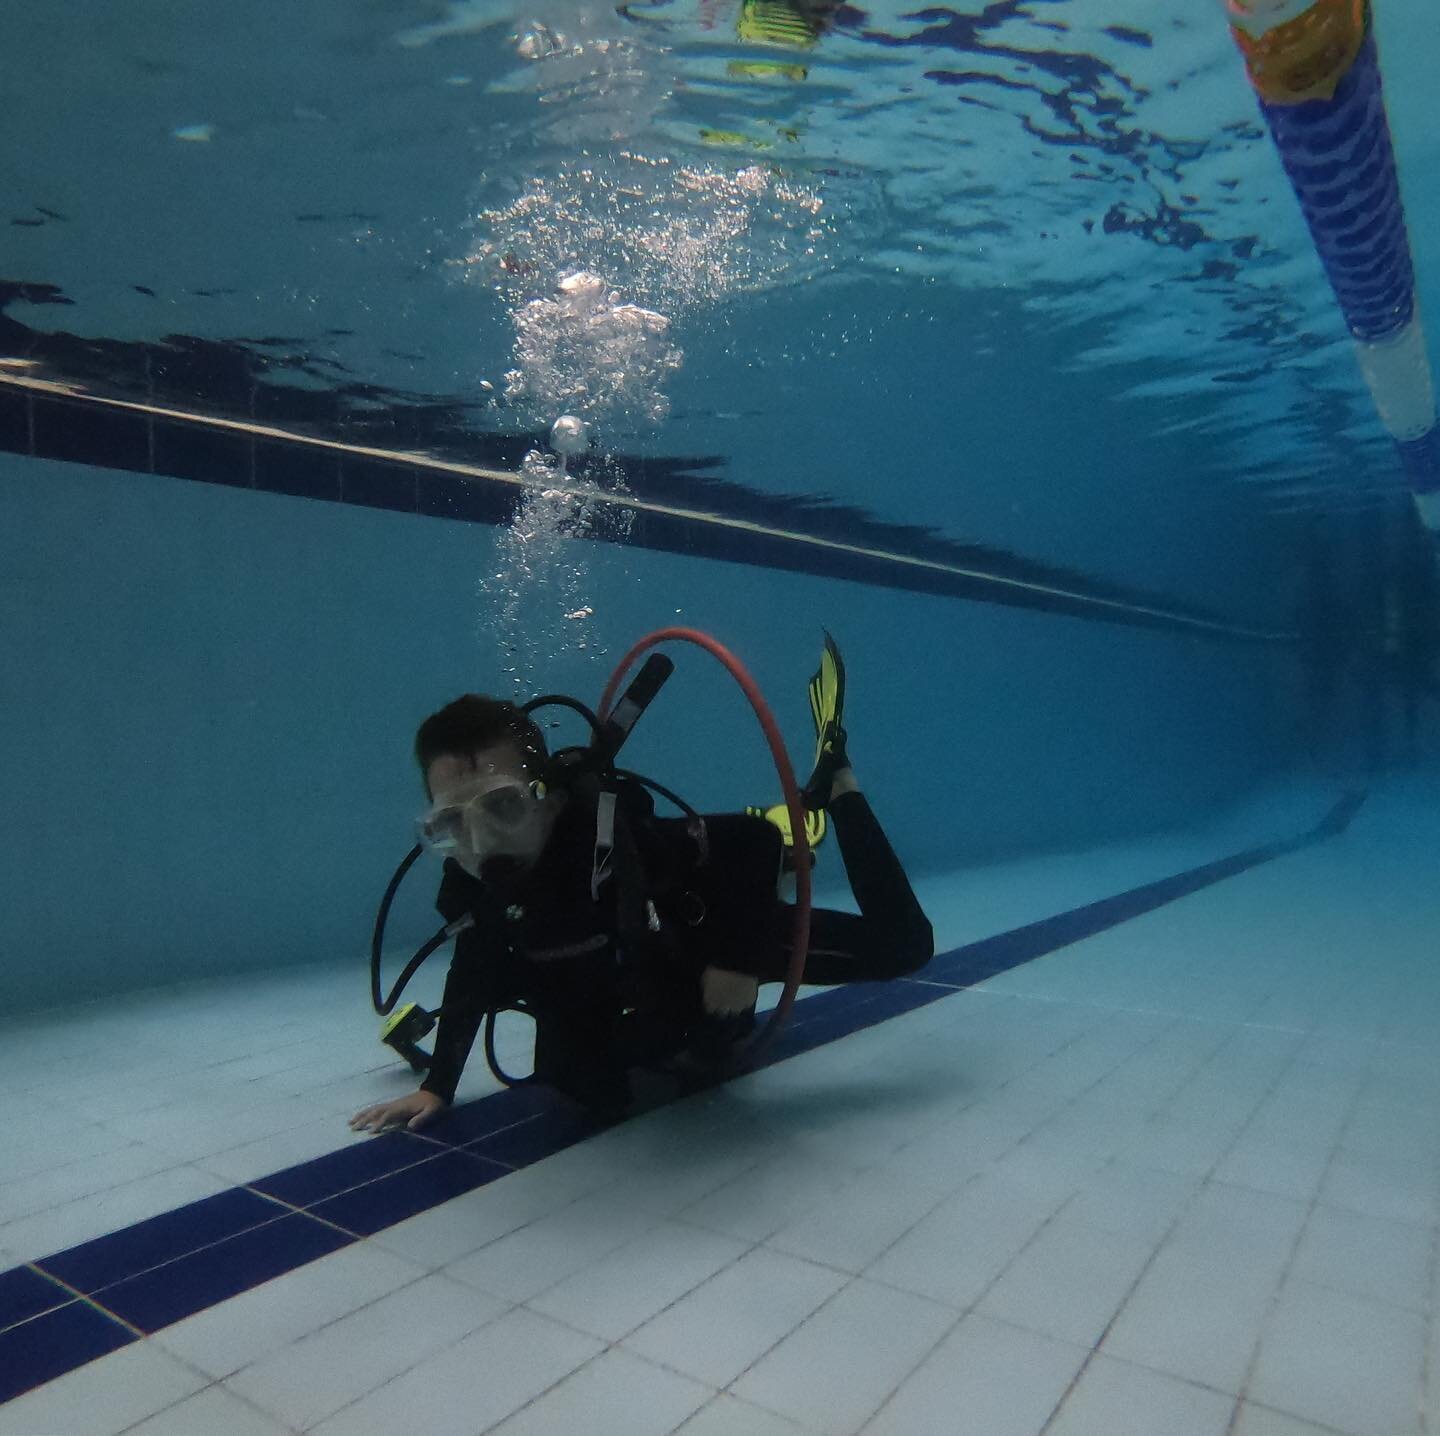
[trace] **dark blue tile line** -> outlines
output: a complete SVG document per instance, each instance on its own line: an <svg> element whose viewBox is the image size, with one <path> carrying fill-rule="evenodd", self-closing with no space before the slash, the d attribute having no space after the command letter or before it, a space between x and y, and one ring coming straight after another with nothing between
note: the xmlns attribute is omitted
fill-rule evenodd
<svg viewBox="0 0 1440 1436"><path fill-rule="evenodd" d="M933 958L916 979L874 985L860 984L832 989L796 1004L795 1014L757 1067L767 1067L899 1014L923 1006L1136 917L1244 871L1343 833L1365 800L1365 793L1349 793L1336 802L1319 825L1293 839L1265 845L958 948Z"/></svg>
<svg viewBox="0 0 1440 1436"><path fill-rule="evenodd" d="M255 443L255 486L258 490L339 503L342 497L339 455L331 451L318 451L315 447L258 438Z"/></svg>
<svg viewBox="0 0 1440 1436"><path fill-rule="evenodd" d="M309 1209L314 1216L365 1237L511 1173L516 1169L460 1150L451 1150L429 1161L331 1198Z"/></svg>
<svg viewBox="0 0 1440 1436"><path fill-rule="evenodd" d="M242 1232L169 1263L125 1279L94 1294L95 1303L149 1334L353 1243L357 1238L302 1213L292 1213L277 1221Z"/></svg>
<svg viewBox="0 0 1440 1436"><path fill-rule="evenodd" d="M425 1137L397 1133L355 1145L0 1275L0 1402L133 1341L132 1327L148 1334L584 1140L598 1130L590 1120L545 1089L521 1087L459 1107ZM1350 793L1314 829L1292 840L1266 845L941 954L917 978L827 990L804 999L760 1066L775 1064L944 997L1229 877L1345 831L1364 798Z"/></svg>
<svg viewBox="0 0 1440 1436"><path fill-rule="evenodd" d="M343 455L341 463L341 499L347 503L411 513L418 512L418 473L413 465Z"/></svg>
<svg viewBox="0 0 1440 1436"><path fill-rule="evenodd" d="M38 457L147 473L152 465L151 419L147 414L99 405L80 400L33 396L31 401L32 453Z"/></svg>
<svg viewBox="0 0 1440 1436"><path fill-rule="evenodd" d="M244 1231L271 1223L287 1214L288 1208L244 1187L229 1189L42 1259L34 1266L88 1296L138 1273L167 1264Z"/></svg>
<svg viewBox="0 0 1440 1436"><path fill-rule="evenodd" d="M0 1331L75 1300L74 1293L30 1267L21 1267L0 1273Z"/></svg>
<svg viewBox="0 0 1440 1436"><path fill-rule="evenodd" d="M242 488L255 487L255 461L254 438L249 432L157 419L153 421L153 468L155 473L165 476Z"/></svg>
<svg viewBox="0 0 1440 1436"><path fill-rule="evenodd" d="M261 435L202 415L179 418L95 399L26 391L18 403L11 392L0 393L0 449L98 466L473 523L508 524L521 492L509 479L456 473L397 454L389 458L351 452L300 436ZM1120 592L1084 574L1063 574L1003 555L926 541L916 548L914 530L898 530L868 543L846 544L844 531L828 532L825 508L805 512L804 527L792 531L783 511L762 522L712 523L703 491L696 509L671 508L663 491L654 507L604 509L603 521L586 530L588 539L882 587L1023 608L1136 627L1193 633L1233 642L1276 642L1294 635L1252 629L1153 595Z"/></svg>
<svg viewBox="0 0 1440 1436"><path fill-rule="evenodd" d="M438 1125L426 1130L426 1139L449 1146L463 1146L527 1119L554 1110L572 1110L557 1094L541 1086L522 1086L507 1089L487 1097L453 1108Z"/></svg>
<svg viewBox="0 0 1440 1436"><path fill-rule="evenodd" d="M552 1109L467 1143L462 1150L480 1157L516 1168L528 1165L595 1134L597 1125L587 1114L567 1105L556 1105Z"/></svg>
<svg viewBox="0 0 1440 1436"><path fill-rule="evenodd" d="M1341 799L1315 828L1292 840L1265 845L956 949L934 960L925 970L926 979L968 986L1155 909L1246 870L1288 854L1344 831L1364 800L1364 794L1351 794Z"/></svg>
<svg viewBox="0 0 1440 1436"><path fill-rule="evenodd" d="M295 1207L305 1207L436 1156L433 1145L404 1132L392 1132L377 1137L372 1141L352 1145L261 1178L248 1184L254 1190Z"/></svg>
<svg viewBox="0 0 1440 1436"><path fill-rule="evenodd" d="M31 426L31 401L28 392L0 387L0 450L29 455L32 449Z"/></svg>
<svg viewBox="0 0 1440 1436"><path fill-rule="evenodd" d="M111 1352L137 1339L133 1333L91 1306L78 1301L0 1332L0 1404Z"/></svg>

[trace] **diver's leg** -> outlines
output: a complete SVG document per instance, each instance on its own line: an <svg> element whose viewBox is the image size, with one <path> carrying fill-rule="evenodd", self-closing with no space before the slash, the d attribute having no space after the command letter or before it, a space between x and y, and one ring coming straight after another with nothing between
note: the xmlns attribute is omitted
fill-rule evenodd
<svg viewBox="0 0 1440 1436"><path fill-rule="evenodd" d="M844 724L845 668L837 645L827 632L820 664L808 687L817 743L815 765L800 795L805 808L829 811L836 830L847 877L861 913L857 915L826 910L813 910L803 981L820 985L893 979L919 970L933 955L933 932L885 835L862 793L849 762ZM779 904L772 915L770 939L726 962L726 968L767 982L786 980L792 951L793 909Z"/></svg>
<svg viewBox="0 0 1440 1436"><path fill-rule="evenodd" d="M849 883L865 922L877 930L877 935L888 945L898 949L917 967L933 956L933 932L897 856L862 792L852 786L843 791L837 791L829 806Z"/></svg>
<svg viewBox="0 0 1440 1436"><path fill-rule="evenodd" d="M908 931L895 941L896 929L861 915L825 909L813 909L802 981L808 985L830 986L855 981L882 981L905 976L920 970L934 953L929 922L921 914ZM734 1012L734 996L745 978L759 983L786 982L793 948L794 907L780 903L776 908L769 939L727 956L724 965L706 969L726 995L711 995L707 1011Z"/></svg>
<svg viewBox="0 0 1440 1436"><path fill-rule="evenodd" d="M905 976L922 968L933 955L933 932L884 833L862 793L852 783L843 790L837 776L836 791L829 804L847 875L861 911L859 915L824 909L813 910L803 981L808 984L831 985L854 981L879 981ZM786 981L792 949L794 907L777 904L769 941L726 962L726 967L764 982Z"/></svg>

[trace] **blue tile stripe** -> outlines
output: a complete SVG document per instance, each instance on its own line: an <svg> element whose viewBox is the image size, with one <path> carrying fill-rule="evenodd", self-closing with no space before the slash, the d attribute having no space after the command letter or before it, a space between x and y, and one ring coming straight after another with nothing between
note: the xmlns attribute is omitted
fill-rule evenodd
<svg viewBox="0 0 1440 1436"><path fill-rule="evenodd" d="M557 1095L538 1087L510 1089L456 1108L427 1134L392 1133L344 1148L0 1274L0 1404L137 1339L593 1136L596 1126ZM1365 797L1348 793L1316 827L1293 839L1268 844L955 949L932 960L920 977L824 990L798 1001L791 1019L761 1065L769 1066L930 1003L1224 880L1345 831Z"/></svg>
<svg viewBox="0 0 1440 1436"><path fill-rule="evenodd" d="M1214 640L1250 644L1294 641L1293 633L1250 626L1163 596L1120 589L1085 573L1055 569L997 550L982 549L846 511L826 517L827 505L811 505L797 528L797 512L752 511L753 492L725 508L714 485L700 478L686 495L662 489L653 502L637 498L647 486L640 482L625 503L601 495L601 521L585 530L587 539L795 573L1163 631L1204 634ZM91 395L46 393L0 376L0 451L461 522L504 526L512 521L522 491L511 475L475 465L459 469L442 459L391 453L218 418Z"/></svg>
<svg viewBox="0 0 1440 1436"><path fill-rule="evenodd" d="M0 1332L74 1300L74 1293L43 1274L29 1267L20 1267L0 1273Z"/></svg>
<svg viewBox="0 0 1440 1436"><path fill-rule="evenodd" d="M395 1132L382 1135L374 1141L351 1146L264 1177L250 1184L253 1189L279 1201L303 1208L419 1163L436 1155L431 1144L407 1133Z"/></svg>
<svg viewBox="0 0 1440 1436"><path fill-rule="evenodd" d="M138 1338L135 1334L94 1307L82 1302L75 1302L0 1332L0 1404L114 1351Z"/></svg>
<svg viewBox="0 0 1440 1436"><path fill-rule="evenodd" d="M64 1282L82 1294L92 1295L135 1273L162 1266L242 1232L269 1223L287 1215L289 1209L244 1187L227 1190L43 1259L43 1272Z"/></svg>
<svg viewBox="0 0 1440 1436"><path fill-rule="evenodd" d="M482 1158L460 1148L443 1153L430 1160L322 1201L309 1210L314 1216L365 1237L513 1172L517 1168Z"/></svg>
<svg viewBox="0 0 1440 1436"><path fill-rule="evenodd" d="M93 1298L96 1304L148 1335L352 1243L356 1238L298 1211L266 1225L253 1227L159 1267L151 1268L100 1290Z"/></svg>

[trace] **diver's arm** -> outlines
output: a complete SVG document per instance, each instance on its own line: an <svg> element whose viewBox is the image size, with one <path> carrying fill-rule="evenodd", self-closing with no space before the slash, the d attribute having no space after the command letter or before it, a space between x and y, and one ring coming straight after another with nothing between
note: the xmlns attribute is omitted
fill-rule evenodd
<svg viewBox="0 0 1440 1436"><path fill-rule="evenodd" d="M481 962L477 934L471 928L458 936L445 984L429 1073L419 1090L437 1095L447 1104L453 1102L457 1086L484 1016L485 1009Z"/></svg>
<svg viewBox="0 0 1440 1436"><path fill-rule="evenodd" d="M440 1097L447 1105L451 1103L488 1004L485 957L477 929L472 926L457 933L444 988L429 1073L419 1089ZM483 898L483 887L450 858L443 865L442 878L435 907L449 925L476 913Z"/></svg>
<svg viewBox="0 0 1440 1436"><path fill-rule="evenodd" d="M484 1014L484 997L473 930L459 935L446 981L436 1034L434 1054L428 1075L418 1090L404 1097L366 1107L350 1120L350 1129L380 1132L399 1126L415 1131L429 1123L453 1102L455 1091Z"/></svg>

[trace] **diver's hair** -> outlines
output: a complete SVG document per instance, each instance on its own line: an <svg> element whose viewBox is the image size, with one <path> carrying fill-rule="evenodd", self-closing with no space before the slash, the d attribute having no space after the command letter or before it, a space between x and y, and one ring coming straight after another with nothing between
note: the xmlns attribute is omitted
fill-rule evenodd
<svg viewBox="0 0 1440 1436"><path fill-rule="evenodd" d="M469 758L479 751L505 741L513 742L526 762L537 767L549 756L545 740L538 726L513 702L476 694L464 694L428 717L416 732L415 755L423 778L431 763L443 756Z"/></svg>

